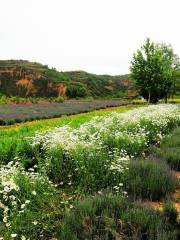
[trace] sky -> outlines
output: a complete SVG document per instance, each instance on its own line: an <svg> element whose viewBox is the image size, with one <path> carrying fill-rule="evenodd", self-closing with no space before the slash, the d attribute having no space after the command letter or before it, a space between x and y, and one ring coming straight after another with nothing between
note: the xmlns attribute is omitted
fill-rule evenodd
<svg viewBox="0 0 180 240"><path fill-rule="evenodd" d="M60 71L82 70L98 74L108 74L115 75L128 73L133 54L145 41L147 37L156 42L164 42L172 45L174 52L180 56L180 17L179 13L180 7L180 0L0 0L0 59L21 59L39 62L55 68Z"/></svg>

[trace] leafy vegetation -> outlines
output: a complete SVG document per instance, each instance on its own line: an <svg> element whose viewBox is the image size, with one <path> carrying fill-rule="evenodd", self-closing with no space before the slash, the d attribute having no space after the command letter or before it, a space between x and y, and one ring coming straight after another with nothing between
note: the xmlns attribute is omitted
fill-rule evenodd
<svg viewBox="0 0 180 240"><path fill-rule="evenodd" d="M0 105L5 104L34 104L38 103L57 102L62 102L60 103L64 102L64 98L62 97L58 97L44 98L46 97L42 98L38 98L32 97L23 98L14 96L12 97L8 97L5 95L0 95Z"/></svg>
<svg viewBox="0 0 180 240"><path fill-rule="evenodd" d="M176 77L173 77L174 72L179 66L179 60L173 51L172 47L165 44L155 44L148 39L147 39L145 43L141 48L141 50L139 50L134 54L132 63L131 64L131 75L134 80L139 91L142 96L149 102L153 103L157 103L159 99L165 98L166 100L173 86L175 90L177 82Z"/></svg>
<svg viewBox="0 0 180 240"><path fill-rule="evenodd" d="M67 239L71 240L80 239L113 239L111 240L120 239L133 239L137 240L141 239L156 240L164 239L168 240L173 239L178 239L179 235L176 229L178 228L177 222L173 223L175 222L167 221L171 218L166 218L167 212L167 207L164 215L158 211L143 207L139 204L135 203L130 203L127 198L124 198L118 195L100 195L93 198L87 199L77 205L74 210L70 213L65 214L59 233L59 239Z"/></svg>
<svg viewBox="0 0 180 240"><path fill-rule="evenodd" d="M137 160L132 160L129 165L129 170L126 175L124 179L124 184L126 188L126 190L132 198L133 199L144 199L159 200L166 196L175 191L176 183L176 181L168 166L161 161L160 160L152 159L135 159Z"/></svg>
<svg viewBox="0 0 180 240"><path fill-rule="evenodd" d="M66 117L59 119L45 120L9 127L1 127L0 132L1 151L0 184L0 237L4 239L77 239L127 239L178 240L180 236L177 213L167 201L162 211L154 210L139 202L133 202L133 199L157 199L168 196L175 188L176 182L165 162L142 158L152 144L160 144L163 137L180 124L180 110L178 105L153 105L145 107L140 107L123 113L119 112L109 113L107 110L70 117ZM126 111L129 107L120 107L118 111Z"/></svg>
<svg viewBox="0 0 180 240"><path fill-rule="evenodd" d="M172 169L179 170L180 170L180 130L179 128L174 131L174 132L163 139L161 144L160 148L153 148L155 156L164 160L170 165Z"/></svg>
<svg viewBox="0 0 180 240"><path fill-rule="evenodd" d="M175 96L180 96L180 70L176 70L173 75L173 81L170 93L170 95L173 99Z"/></svg>

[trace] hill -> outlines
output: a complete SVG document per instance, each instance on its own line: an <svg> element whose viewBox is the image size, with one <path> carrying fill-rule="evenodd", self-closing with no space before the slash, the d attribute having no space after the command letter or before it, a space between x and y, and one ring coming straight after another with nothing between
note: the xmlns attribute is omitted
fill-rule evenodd
<svg viewBox="0 0 180 240"><path fill-rule="evenodd" d="M59 72L54 68L50 69L47 65L43 65L39 63L26 61L22 60L0 60L0 93L8 96L31 97L54 97L61 96L70 98L91 96L96 98L107 97L115 97L130 96L134 93L132 92L133 87L132 83L129 79L128 75L111 76L109 75L98 75L89 73L82 71Z"/></svg>

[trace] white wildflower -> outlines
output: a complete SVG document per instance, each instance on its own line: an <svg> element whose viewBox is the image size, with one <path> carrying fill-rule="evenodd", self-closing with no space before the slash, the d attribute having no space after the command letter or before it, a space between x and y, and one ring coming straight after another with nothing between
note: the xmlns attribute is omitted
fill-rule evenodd
<svg viewBox="0 0 180 240"><path fill-rule="evenodd" d="M33 190L32 193L32 195L36 196L37 194L35 190Z"/></svg>
<svg viewBox="0 0 180 240"><path fill-rule="evenodd" d="M17 234L13 233L11 235L12 238L16 238L17 236Z"/></svg>

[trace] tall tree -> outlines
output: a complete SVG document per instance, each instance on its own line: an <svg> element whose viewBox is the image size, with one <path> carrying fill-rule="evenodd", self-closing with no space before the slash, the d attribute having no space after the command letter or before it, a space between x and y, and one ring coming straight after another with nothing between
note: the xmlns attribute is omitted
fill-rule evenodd
<svg viewBox="0 0 180 240"><path fill-rule="evenodd" d="M132 60L130 68L131 72L131 76L135 81L138 90L141 95L151 103L157 103L159 99L163 98L167 99L168 93L169 93L173 83L173 74L174 70L177 66L178 62L177 61L177 57L174 53L172 48L170 45L162 44L155 44L148 38L143 46L139 49L137 51L133 56L133 60Z"/></svg>

